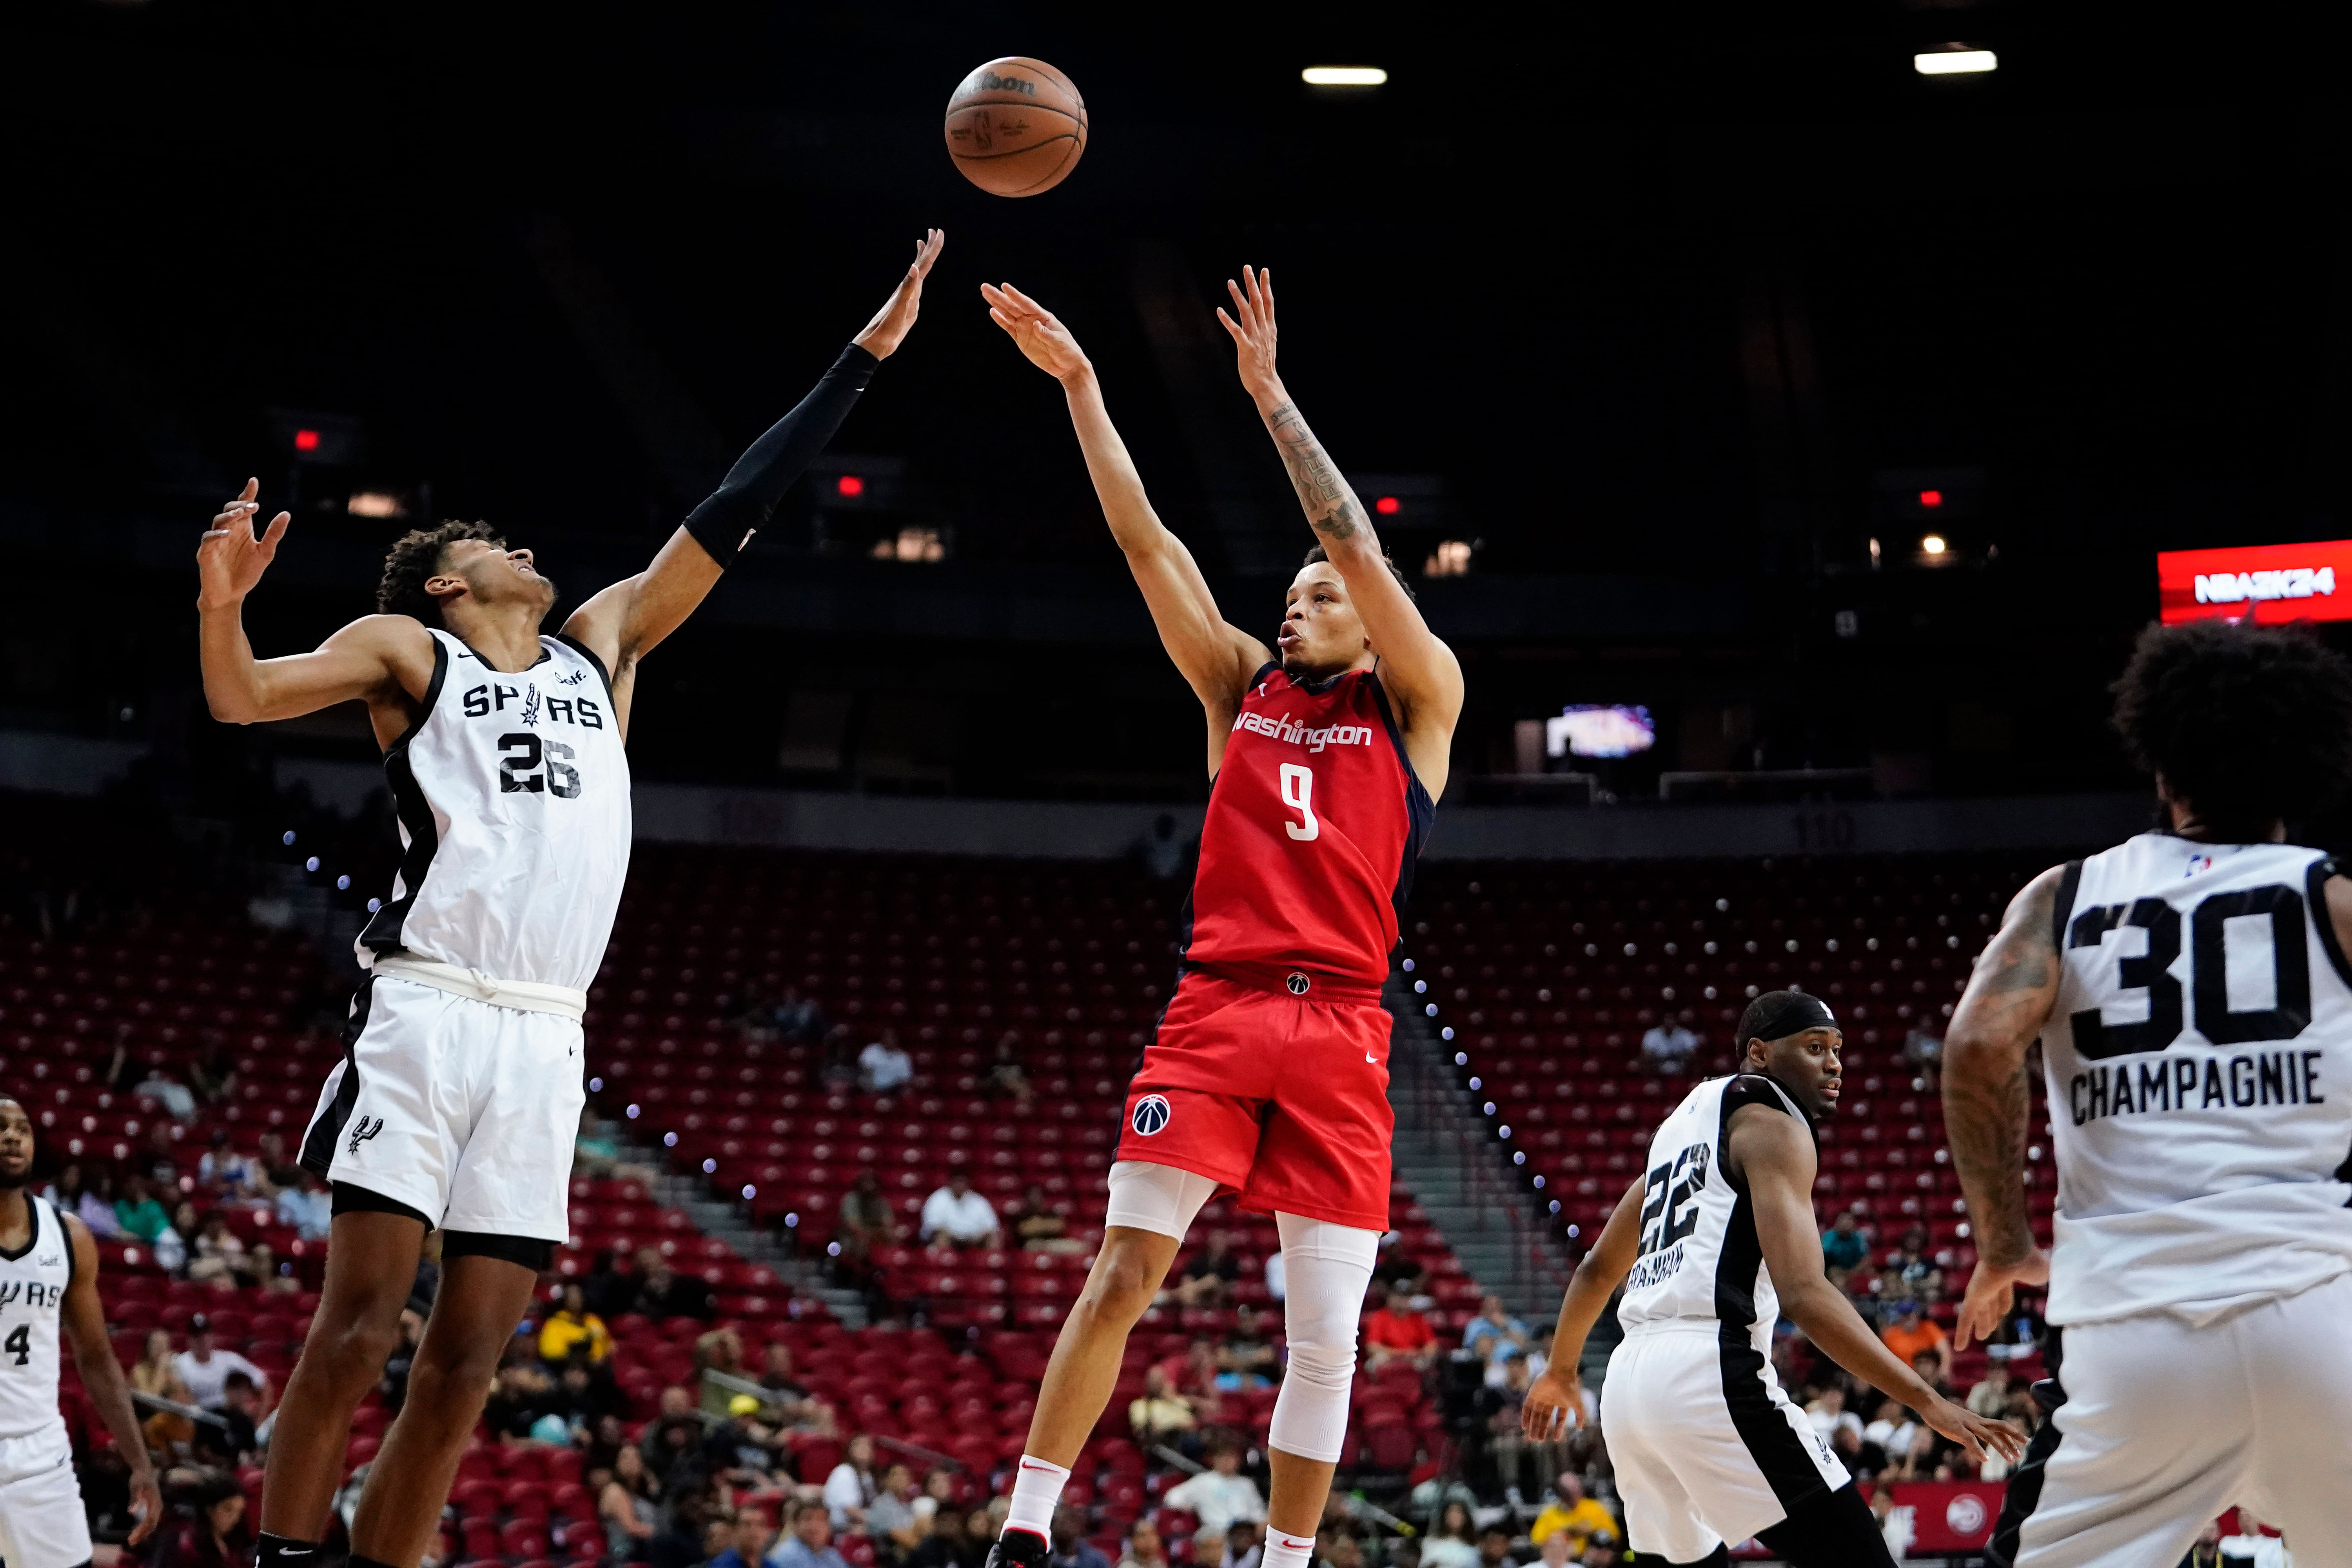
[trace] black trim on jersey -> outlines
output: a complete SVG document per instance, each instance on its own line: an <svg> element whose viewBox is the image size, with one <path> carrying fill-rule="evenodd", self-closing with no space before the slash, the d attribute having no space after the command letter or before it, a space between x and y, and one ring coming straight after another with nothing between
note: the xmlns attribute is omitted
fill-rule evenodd
<svg viewBox="0 0 2352 1568"><path fill-rule="evenodd" d="M1765 1382L1767 1361L1751 1342L1757 1316L1756 1283L1764 1263L1747 1182L1728 1157L1729 1123L1735 1111L1746 1105L1767 1105L1791 1114L1791 1098L1765 1075L1740 1074L1726 1086L1721 1098L1717 1142L1721 1165L1737 1195L1720 1247L1714 1287L1718 1329L1718 1357L1724 1398L1736 1431L1785 1511L1828 1489L1812 1458L1771 1398Z"/></svg>
<svg viewBox="0 0 2352 1568"><path fill-rule="evenodd" d="M364 927L359 942L377 953L403 952L401 937L404 917L416 898L439 843L432 807L416 781L408 754L411 742L435 716L450 663L446 643L435 637L436 662L421 717L384 754L383 766L397 816L409 837L399 871L399 881L404 891L399 899L386 901Z"/></svg>
<svg viewBox="0 0 2352 1568"><path fill-rule="evenodd" d="M2325 889L2326 881L2336 875L2352 875L2333 855L2313 860L2308 869L2306 880L2306 911L2321 944L2336 973L2348 986L2352 986L2352 967L2338 940L2330 917Z"/></svg>
<svg viewBox="0 0 2352 1568"><path fill-rule="evenodd" d="M2049 1462L2063 1440L2063 1434L2053 1416L2069 1397L2063 1385L2063 1371L2031 1385L2031 1393L2042 1413L2042 1422L2006 1484L2002 1506L1985 1548L1990 1568L2012 1568L2021 1544L2021 1528L2041 1501ZM2058 1331L2053 1330L2054 1352Z"/></svg>
<svg viewBox="0 0 2352 1568"><path fill-rule="evenodd" d="M614 701L609 673L602 659L583 642L568 634L558 633L555 638L587 661L594 670L604 689L609 703Z"/></svg>
<svg viewBox="0 0 2352 1568"><path fill-rule="evenodd" d="M2084 862L2080 858L2065 862L2063 874L2054 900L2052 935L2053 945L2063 959L2067 949L2068 927L2078 894Z"/></svg>
<svg viewBox="0 0 2352 1568"><path fill-rule="evenodd" d="M16 1262L29 1255L37 1244L41 1229L39 1210L35 1194L28 1185L20 1189L26 1207L28 1228L28 1238L25 1247L13 1252L0 1247L0 1262Z"/></svg>
<svg viewBox="0 0 2352 1568"><path fill-rule="evenodd" d="M486 1257L516 1264L538 1273L547 1270L551 1265L555 1243L551 1240L493 1233L445 1230L442 1254L444 1259L467 1256Z"/></svg>
<svg viewBox="0 0 2352 1568"><path fill-rule="evenodd" d="M541 665L551 661L552 654L542 639L540 644L540 657L522 672L509 672L501 670L478 651L459 638L467 652L460 657L472 658L494 674L512 676L526 673Z"/></svg>
<svg viewBox="0 0 2352 1568"><path fill-rule="evenodd" d="M78 1250L72 1227L68 1223L66 1215L54 1205L47 1205L57 1223L64 1248L68 1276L67 1289L70 1289L78 1275L79 1268Z"/></svg>
<svg viewBox="0 0 2352 1568"><path fill-rule="evenodd" d="M360 1087L355 1045L369 1019L374 977L372 973L362 979L353 996L345 1032L346 1055L343 1072L334 1098L308 1128L298 1157L300 1165L326 1181L331 1168L336 1142L340 1139L355 1105Z"/></svg>
<svg viewBox="0 0 2352 1568"><path fill-rule="evenodd" d="M1406 778L1405 801L1409 827L1392 894L1392 905L1398 919L1401 946L1403 911L1410 896L1418 861L1433 829L1435 804L1414 769L1384 689L1376 672L1365 672L1383 723Z"/></svg>

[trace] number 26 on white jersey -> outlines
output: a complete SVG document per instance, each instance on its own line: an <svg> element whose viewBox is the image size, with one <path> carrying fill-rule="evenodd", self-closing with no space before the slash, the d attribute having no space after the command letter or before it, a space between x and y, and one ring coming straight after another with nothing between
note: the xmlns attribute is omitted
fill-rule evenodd
<svg viewBox="0 0 2352 1568"><path fill-rule="evenodd" d="M1280 791L1283 803L1298 813L1302 820L1297 823L1285 822L1285 829L1290 838L1300 841L1315 840L1319 835L1319 823L1313 811L1311 802L1314 776L1310 767L1287 763L1280 764Z"/></svg>

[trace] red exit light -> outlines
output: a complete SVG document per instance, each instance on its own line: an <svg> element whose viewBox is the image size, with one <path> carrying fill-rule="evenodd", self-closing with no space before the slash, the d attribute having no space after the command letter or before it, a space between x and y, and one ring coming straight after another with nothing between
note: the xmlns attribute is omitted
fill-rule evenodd
<svg viewBox="0 0 2352 1568"><path fill-rule="evenodd" d="M1377 499L1374 504L1376 511L1382 515L1395 515L1401 509L1401 503L1398 498L1391 496L1381 496Z"/></svg>
<svg viewBox="0 0 2352 1568"><path fill-rule="evenodd" d="M1937 509L1942 505L1945 498L1939 489L1925 489L1918 492L1918 504L1925 509Z"/></svg>
<svg viewBox="0 0 2352 1568"><path fill-rule="evenodd" d="M317 450L321 443L319 430L309 428L302 428L296 431L293 439L294 447L300 452L312 452Z"/></svg>
<svg viewBox="0 0 2352 1568"><path fill-rule="evenodd" d="M845 497L856 497L863 494L866 487L862 477L853 474L844 474L839 477L836 482L837 493Z"/></svg>

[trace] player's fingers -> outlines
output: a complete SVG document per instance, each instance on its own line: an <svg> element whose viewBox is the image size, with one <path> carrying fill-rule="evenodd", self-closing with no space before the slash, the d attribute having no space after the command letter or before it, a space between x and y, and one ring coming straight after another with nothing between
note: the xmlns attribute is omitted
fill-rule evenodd
<svg viewBox="0 0 2352 1568"><path fill-rule="evenodd" d="M1024 310L1041 316L1048 314L1045 309L1013 284L1006 282L999 286L1003 293Z"/></svg>
<svg viewBox="0 0 2352 1568"><path fill-rule="evenodd" d="M290 523L290 511L281 511L272 520L260 542L264 549L274 548L285 534Z"/></svg>
<svg viewBox="0 0 2352 1568"><path fill-rule="evenodd" d="M239 500L249 501L257 496L257 478L249 477L239 496Z"/></svg>

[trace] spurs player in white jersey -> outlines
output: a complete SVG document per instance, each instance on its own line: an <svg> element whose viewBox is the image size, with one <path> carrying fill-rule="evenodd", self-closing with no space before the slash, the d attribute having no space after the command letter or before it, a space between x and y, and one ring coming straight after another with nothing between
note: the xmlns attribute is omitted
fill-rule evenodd
<svg viewBox="0 0 2352 1568"><path fill-rule="evenodd" d="M350 1532L357 1568L415 1568L432 1542L460 1452L477 1423L495 1366L566 1227L571 1154L583 1098L581 1017L613 923L626 868L631 821L625 740L638 660L684 622L840 423L875 368L910 329L942 237L933 230L887 304L803 402L761 437L641 573L590 597L551 638L539 630L557 595L528 550L509 549L483 525L453 523L409 533L388 556L374 616L352 623L310 654L256 661L239 612L288 530L282 512L257 537L255 483L215 519L199 552L202 671L214 716L235 722L289 718L348 700L367 702L400 823L404 852L390 898L359 940L368 975L353 1002L346 1058L331 1075L302 1146L302 1162L333 1184L335 1213L321 1304L278 1414L264 1493L258 1568L302 1568L324 1534L355 1406L381 1376L428 1231L444 1230L442 1283L411 1372L406 1403L379 1449Z"/></svg>
<svg viewBox="0 0 2352 1568"><path fill-rule="evenodd" d="M2167 827L2037 876L2014 900L1953 1016L1943 1059L1947 1125L1981 1256L1960 1310L1956 1342L1990 1331L2009 1311L2015 1286L2044 1283L2063 1352L2048 1421L2011 1484L1994 1555L2021 1568L2136 1568L2179 1561L2205 1523L2242 1499L2281 1527L2299 1564L2352 1568L2352 883L2325 852L2286 843L2286 825L2319 807L2352 776L2352 668L2298 630L2200 623L2147 631L2118 685L2116 723L2134 758L2155 773ZM2045 1255L2029 1232L2021 1180L2028 1133L2027 1049L2039 1037L2059 1179L2053 1247Z"/></svg>
<svg viewBox="0 0 2352 1568"><path fill-rule="evenodd" d="M1826 1005L1802 993L1781 991L1758 997L1740 1019L1741 1072L1696 1085L1654 1135L1644 1173L1632 1184L1574 1276L1564 1298L1546 1373L1530 1387L1522 1413L1530 1438L1556 1439L1582 1412L1577 1369L1589 1332L1622 1284L1618 1314L1626 1336L1610 1358L1601 1415L1635 1552L1673 1564L1727 1564L1729 1545L1755 1536L1800 1568L1862 1568L1892 1563L1881 1531L1843 1464L1783 1391L1769 1361L1774 1323L1784 1314L1839 1365L1916 1411L1925 1422L1981 1460L1986 1447L2013 1458L2024 1446L2023 1433L1945 1400L1889 1351L1826 1275L1811 1198L1818 1153L1811 1122L1833 1111L1841 1091L1840 1033Z"/></svg>
<svg viewBox="0 0 2352 1568"><path fill-rule="evenodd" d="M9 1568L78 1568L92 1560L91 1540L58 1399L63 1341L69 1341L84 1386L129 1467L136 1524L128 1541L135 1545L152 1532L162 1517L161 1493L121 1369L113 1357L97 1288L99 1256L95 1241L79 1217L64 1214L29 1189L37 1133L20 1102L0 1095L0 1561Z"/></svg>

